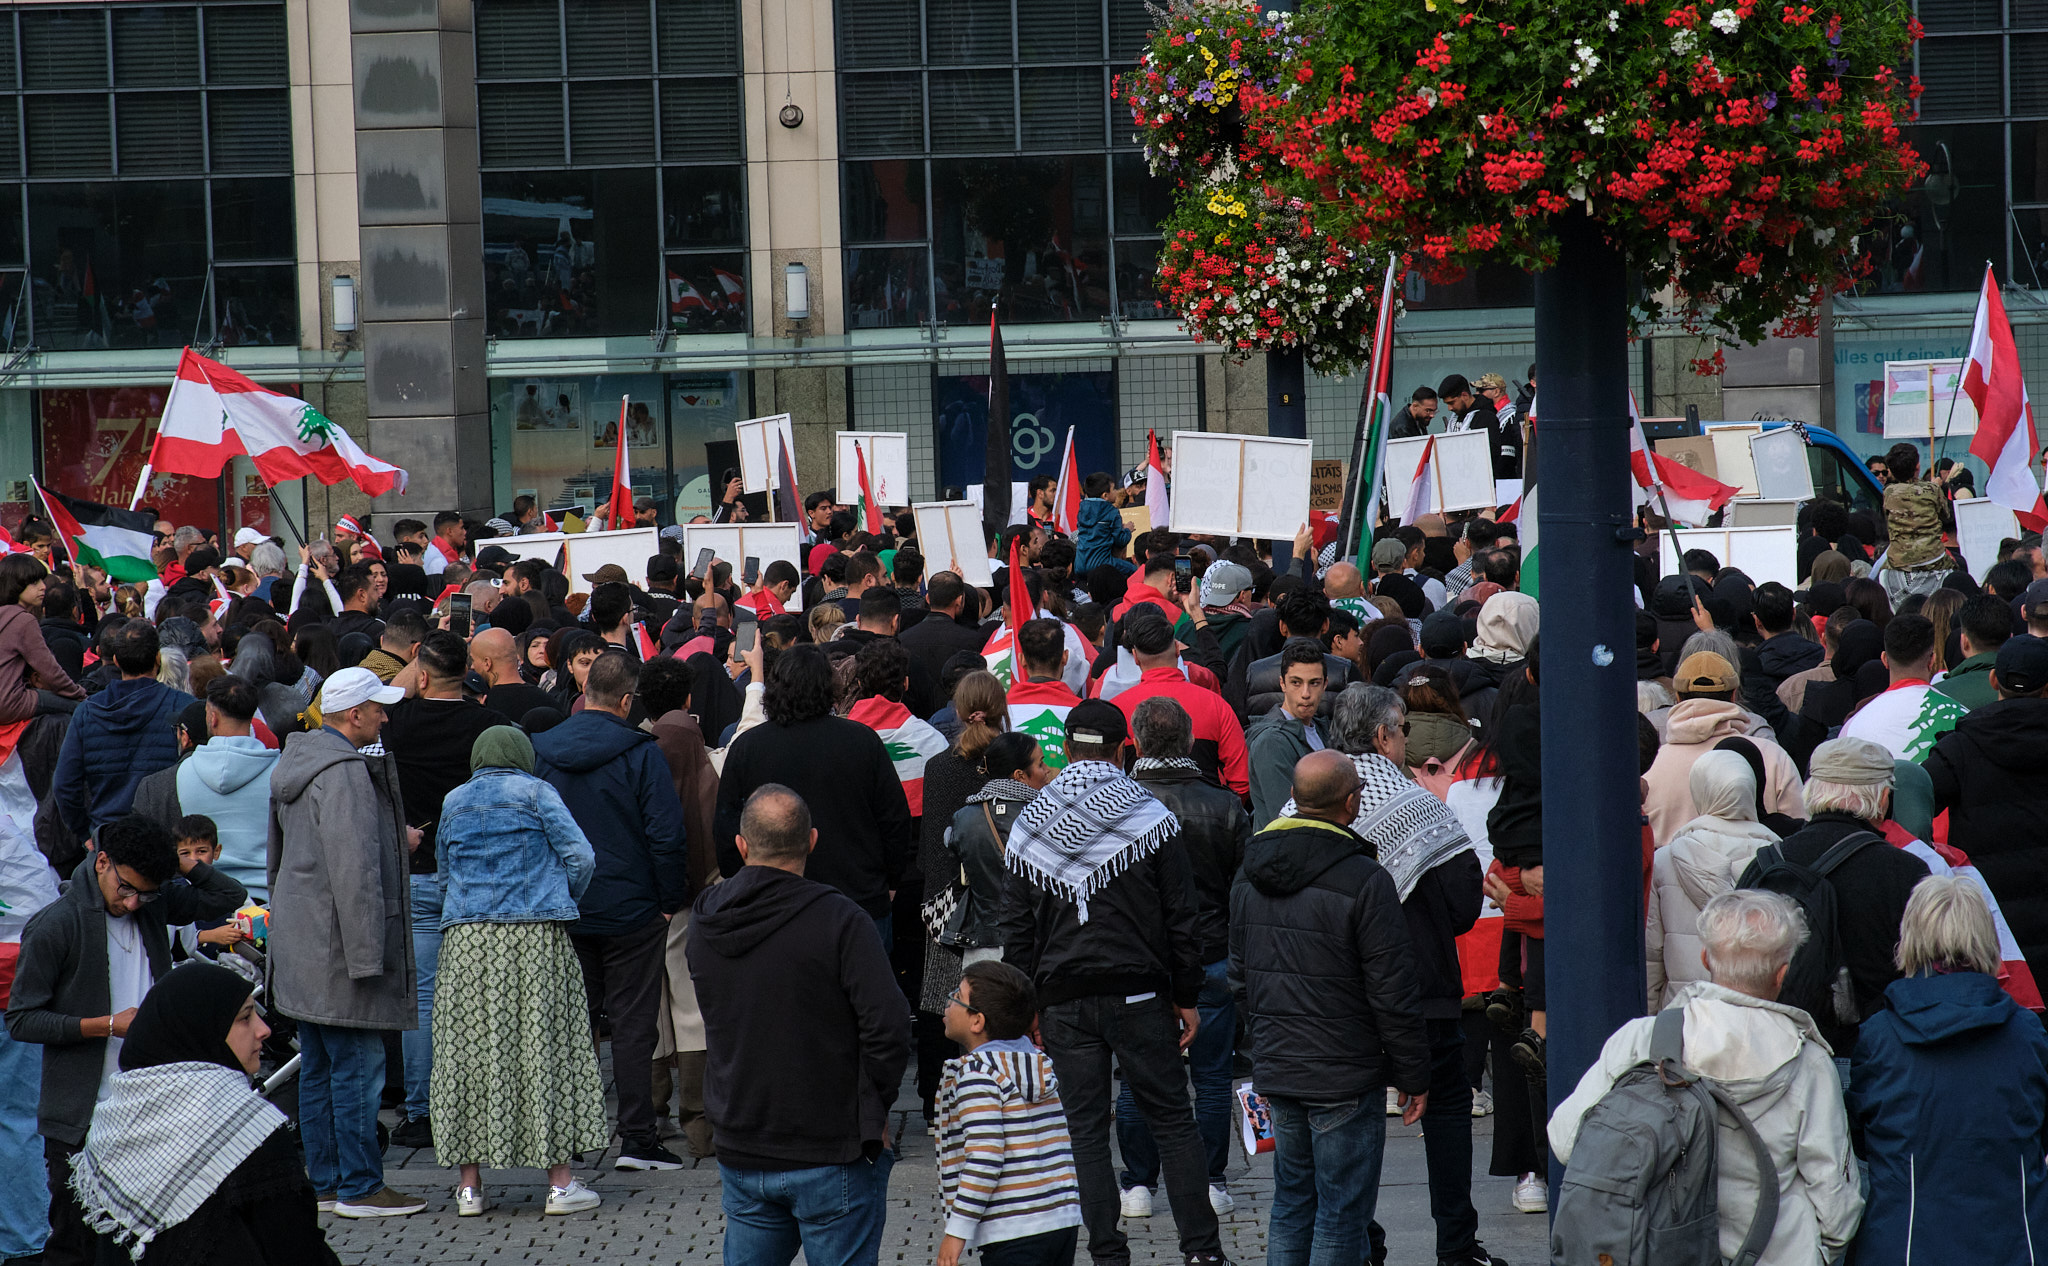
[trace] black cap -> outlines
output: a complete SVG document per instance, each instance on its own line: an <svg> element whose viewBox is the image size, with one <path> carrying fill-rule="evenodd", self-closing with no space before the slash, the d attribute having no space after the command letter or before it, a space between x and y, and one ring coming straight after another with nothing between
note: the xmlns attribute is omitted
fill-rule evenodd
<svg viewBox="0 0 2048 1266"><path fill-rule="evenodd" d="M1071 709L1066 719L1065 728L1068 741L1115 748L1122 745L1128 737L1127 722L1121 710L1113 703L1097 699L1083 701Z"/></svg>
<svg viewBox="0 0 2048 1266"><path fill-rule="evenodd" d="M195 574L209 569L218 568L221 563L221 557L218 551L208 546L203 545L193 550L187 557L185 565L187 574Z"/></svg>
<svg viewBox="0 0 2048 1266"><path fill-rule="evenodd" d="M1998 650L1994 667L1998 691L2010 695L2031 695L2048 686L2048 641L2028 634L2009 638Z"/></svg>
<svg viewBox="0 0 2048 1266"><path fill-rule="evenodd" d="M1443 658L1456 655L1466 645L1464 622L1458 615L1447 611L1432 614L1421 623L1420 646L1424 654L1434 658Z"/></svg>
<svg viewBox="0 0 2048 1266"><path fill-rule="evenodd" d="M666 555L657 555L650 558L646 566L646 578L651 583L659 581L676 581L680 575L680 568L677 559Z"/></svg>
<svg viewBox="0 0 2048 1266"><path fill-rule="evenodd" d="M478 551L475 556L475 562L480 567L509 567L518 561L517 557L503 547L488 545Z"/></svg>

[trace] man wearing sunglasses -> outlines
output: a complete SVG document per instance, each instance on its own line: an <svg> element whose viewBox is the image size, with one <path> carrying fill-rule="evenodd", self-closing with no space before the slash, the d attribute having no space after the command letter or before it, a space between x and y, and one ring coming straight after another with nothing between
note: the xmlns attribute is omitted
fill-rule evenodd
<svg viewBox="0 0 2048 1266"><path fill-rule="evenodd" d="M42 1259L53 1266L89 1266L96 1254L96 1238L86 1225L70 1188L70 1158L83 1144L97 1102L115 1071L129 1022L150 986L171 968L168 925L225 919L247 899L243 886L205 862L193 860L177 885L180 865L170 833L150 819L132 813L101 826L94 850L80 863L63 895L32 917L24 932L6 1015L10 1038L44 1046L38 1121L48 1167L52 1231Z"/></svg>

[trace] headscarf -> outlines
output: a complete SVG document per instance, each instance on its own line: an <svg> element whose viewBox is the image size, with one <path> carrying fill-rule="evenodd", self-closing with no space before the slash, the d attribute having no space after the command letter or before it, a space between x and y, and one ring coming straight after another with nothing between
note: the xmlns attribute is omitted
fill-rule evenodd
<svg viewBox="0 0 2048 1266"><path fill-rule="evenodd" d="M521 727L529 736L544 733L566 720L566 713L551 705L541 705L528 710L522 718Z"/></svg>
<svg viewBox="0 0 2048 1266"><path fill-rule="evenodd" d="M1874 623L1860 619L1849 623L1838 636L1836 650L1831 662L1836 679L1831 682L1811 682L1807 689L1801 713L1828 731L1841 725L1858 703L1867 696L1858 680L1859 671L1867 664L1878 663L1883 644L1882 634Z"/></svg>
<svg viewBox="0 0 2048 1266"><path fill-rule="evenodd" d="M695 718L708 746L715 744L726 729L740 719L743 706L743 696L716 657L701 651L688 657L684 662L691 675L688 709Z"/></svg>
<svg viewBox="0 0 2048 1266"><path fill-rule="evenodd" d="M120 1245L139 1263L156 1236L185 1222L259 1146L287 1121L284 1115L251 1087L248 1075L225 1041L237 1013L252 991L252 983L234 971L210 963L194 962L180 966L155 984L136 1011L107 1098L97 1105L83 1149L72 1158L72 1186L90 1228Z"/></svg>
<svg viewBox="0 0 2048 1266"><path fill-rule="evenodd" d="M1815 585L1826 583L1843 584L1852 577L1850 560L1843 554L1832 549L1818 554L1813 561L1810 574L1810 584Z"/></svg>
<svg viewBox="0 0 2048 1266"><path fill-rule="evenodd" d="M470 758L470 767L472 775L486 768L513 768L529 774L534 772L536 758L532 743L525 732L510 724L487 727L474 742Z"/></svg>
<svg viewBox="0 0 2048 1266"><path fill-rule="evenodd" d="M1746 761L1735 752L1715 750L1703 754L1696 760L1689 775L1689 788L1697 817L1718 819L1724 829L1733 824L1756 824L1760 806L1758 780Z"/></svg>
<svg viewBox="0 0 2048 1266"><path fill-rule="evenodd" d="M252 632L244 635L237 644L229 671L233 675L250 682L259 688L272 682L275 669L274 647L270 638L264 634Z"/></svg>
<svg viewBox="0 0 2048 1266"><path fill-rule="evenodd" d="M1712 751L1731 753L1741 758L1750 767L1752 804L1751 819L1775 833L1781 839L1805 825L1799 819L1767 810L1764 803L1764 790L1767 785L1767 775L1761 752L1755 743L1746 737L1736 736L1722 739Z"/></svg>
<svg viewBox="0 0 2048 1266"><path fill-rule="evenodd" d="M529 626L526 630L516 635L515 642L517 649L519 670L522 681L529 685L539 685L540 681L545 669L535 667L529 663L530 648L534 639L546 639L552 629Z"/></svg>
<svg viewBox="0 0 2048 1266"><path fill-rule="evenodd" d="M1405 625L1386 624L1374 631L1366 647L1366 666L1369 673L1376 672L1385 661L1402 652L1414 650L1414 641Z"/></svg>
<svg viewBox="0 0 2048 1266"><path fill-rule="evenodd" d="M1537 600L1524 593L1504 590L1486 599L1479 616L1476 642L1470 653L1471 657L1501 664L1509 664L1526 659L1529 645L1537 636L1540 626L1540 610Z"/></svg>

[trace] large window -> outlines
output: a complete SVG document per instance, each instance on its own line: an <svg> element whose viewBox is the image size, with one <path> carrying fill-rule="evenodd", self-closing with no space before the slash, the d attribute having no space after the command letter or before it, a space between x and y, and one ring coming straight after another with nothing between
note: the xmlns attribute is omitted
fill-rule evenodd
<svg viewBox="0 0 2048 1266"><path fill-rule="evenodd" d="M992 301L1000 301L1006 323L1165 317L1151 276L1168 198L1165 183L1150 176L1132 139L1127 112L1108 97L1114 74L1135 62L1151 22L1144 0L842 0L838 7L843 201L849 326L856 328L983 321Z"/></svg>
<svg viewBox="0 0 2048 1266"><path fill-rule="evenodd" d="M629 335L662 328L685 332L744 331L748 325L738 0L477 0L476 37L484 231L490 331L500 337Z"/></svg>
<svg viewBox="0 0 2048 1266"><path fill-rule="evenodd" d="M85 7L19 6L0 14L0 345L68 349L207 343L292 345L297 341L288 82L284 9L280 3L120 4Z"/></svg>

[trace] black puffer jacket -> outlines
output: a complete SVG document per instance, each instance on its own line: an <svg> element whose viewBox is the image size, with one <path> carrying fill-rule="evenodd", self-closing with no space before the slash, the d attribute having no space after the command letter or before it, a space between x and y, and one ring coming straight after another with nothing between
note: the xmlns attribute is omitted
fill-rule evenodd
<svg viewBox="0 0 2048 1266"><path fill-rule="evenodd" d="M1045 891L1013 871L1007 877L1002 920L1004 960L1033 978L1041 1007L1081 997L1165 992L1177 1007L1195 1007L1204 977L1195 920L1196 900L1187 852L1175 837L1122 872L1089 898L1087 922L1080 921L1075 903Z"/></svg>
<svg viewBox="0 0 2048 1266"><path fill-rule="evenodd" d="M2048 970L2048 851L2041 847L2043 822L2048 820L2048 780L2041 775L2048 755L2048 700L2012 697L1974 709L1938 741L1923 763L1933 783L1935 810L1949 809L1949 842L1966 852L1992 890L2018 945L2039 981Z"/></svg>
<svg viewBox="0 0 2048 1266"><path fill-rule="evenodd" d="M1248 721L1264 716L1279 708L1283 700L1279 653L1252 662L1247 665L1245 714ZM1326 674L1326 687L1318 706L1318 715L1327 720L1333 713L1335 700L1352 678L1355 665L1350 661L1326 652L1323 657Z"/></svg>
<svg viewBox="0 0 2048 1266"><path fill-rule="evenodd" d="M1428 1090L1430 1061L1416 982L1415 954L1393 880L1350 829L1311 819L1280 818L1253 837L1232 895L1230 980L1251 1035L1257 1092L1328 1103L1378 1095L1387 1084L1412 1095Z"/></svg>
<svg viewBox="0 0 2048 1266"><path fill-rule="evenodd" d="M1210 964L1228 957L1229 907L1231 889L1251 834L1250 820L1239 797L1192 766L1140 768L1131 775L1174 813L1181 823L1179 839L1188 856L1197 900L1196 924L1202 964Z"/></svg>

